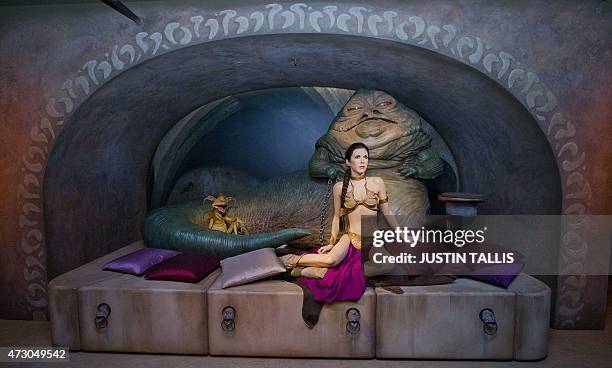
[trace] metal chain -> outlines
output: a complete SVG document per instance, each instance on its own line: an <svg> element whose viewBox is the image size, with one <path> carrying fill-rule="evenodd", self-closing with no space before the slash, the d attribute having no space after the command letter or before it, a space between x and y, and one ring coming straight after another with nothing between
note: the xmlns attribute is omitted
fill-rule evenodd
<svg viewBox="0 0 612 368"><path fill-rule="evenodd" d="M322 205L320 216L319 242L319 246L324 246L325 217L326 213L329 206L329 201L331 194L332 187L334 182L330 177L328 180L328 187ZM341 180L336 176L336 183Z"/></svg>

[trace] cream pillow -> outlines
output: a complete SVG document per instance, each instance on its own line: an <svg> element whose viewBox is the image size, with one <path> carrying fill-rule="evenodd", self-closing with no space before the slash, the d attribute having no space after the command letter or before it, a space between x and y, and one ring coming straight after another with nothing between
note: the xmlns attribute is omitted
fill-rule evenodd
<svg viewBox="0 0 612 368"><path fill-rule="evenodd" d="M281 260L277 257L273 248L265 248L224 259L220 262L222 270L222 288L246 284L251 282L269 277L285 272L285 268Z"/></svg>

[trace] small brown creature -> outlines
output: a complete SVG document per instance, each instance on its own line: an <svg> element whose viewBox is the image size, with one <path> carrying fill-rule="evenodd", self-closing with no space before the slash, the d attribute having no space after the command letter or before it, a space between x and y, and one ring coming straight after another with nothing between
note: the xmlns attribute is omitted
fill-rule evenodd
<svg viewBox="0 0 612 368"><path fill-rule="evenodd" d="M213 202L212 205L213 209L208 212L209 222L208 227L212 230L228 233L241 234L248 234L242 222L239 218L227 216L226 212L229 202L233 200L233 197L225 196L222 192L216 197L209 195L204 198L204 203L208 200Z"/></svg>

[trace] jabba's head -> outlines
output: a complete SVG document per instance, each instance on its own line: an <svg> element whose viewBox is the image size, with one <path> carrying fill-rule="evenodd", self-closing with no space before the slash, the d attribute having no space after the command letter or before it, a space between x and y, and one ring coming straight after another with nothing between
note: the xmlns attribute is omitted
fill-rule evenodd
<svg viewBox="0 0 612 368"><path fill-rule="evenodd" d="M331 125L329 132L338 142L344 150L354 142L362 142L370 148L372 157L382 151L390 143L421 129L421 124L419 115L399 102L393 97L382 91L358 90L345 105Z"/></svg>

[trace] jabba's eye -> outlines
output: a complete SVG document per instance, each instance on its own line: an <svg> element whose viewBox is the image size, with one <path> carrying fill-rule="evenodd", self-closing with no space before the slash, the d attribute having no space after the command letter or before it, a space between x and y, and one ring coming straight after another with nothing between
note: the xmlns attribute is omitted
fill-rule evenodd
<svg viewBox="0 0 612 368"><path fill-rule="evenodd" d="M347 112L350 112L355 111L361 109L362 109L362 107L358 105L353 105L346 108Z"/></svg>
<svg viewBox="0 0 612 368"><path fill-rule="evenodd" d="M388 100L385 100L377 104L377 107L384 107L382 108L388 107L392 105L392 101Z"/></svg>

